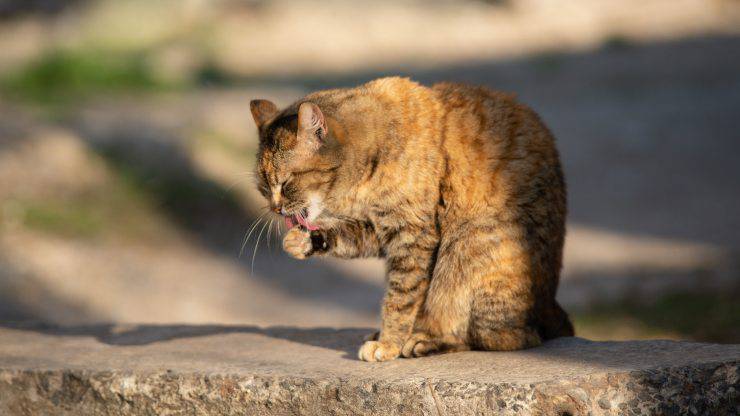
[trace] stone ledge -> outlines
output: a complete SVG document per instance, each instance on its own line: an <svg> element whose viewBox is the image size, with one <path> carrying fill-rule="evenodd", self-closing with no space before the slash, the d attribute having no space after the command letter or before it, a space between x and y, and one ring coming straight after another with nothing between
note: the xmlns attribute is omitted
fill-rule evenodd
<svg viewBox="0 0 740 416"><path fill-rule="evenodd" d="M665 341L595 342L577 338L556 339L539 348L514 352L468 352L409 360L403 359L385 363L366 363L355 360L355 351L369 329L311 329L205 326L134 326L58 327L0 324L0 414L44 414L67 415L90 414L158 414L311 415L334 414L452 415L523 414L569 415L682 414L740 414L740 345L721 345Z"/></svg>

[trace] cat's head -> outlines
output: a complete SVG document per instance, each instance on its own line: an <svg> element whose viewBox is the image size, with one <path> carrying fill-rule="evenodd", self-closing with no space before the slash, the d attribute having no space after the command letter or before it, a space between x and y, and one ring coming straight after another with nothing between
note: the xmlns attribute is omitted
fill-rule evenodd
<svg viewBox="0 0 740 416"><path fill-rule="evenodd" d="M257 156L257 182L260 193L268 200L272 211L285 217L288 226L300 224L309 229L317 229L315 221L325 209L331 185L335 180L339 163L337 143L330 139L325 117L318 105L310 102L301 103L296 109L292 107L280 112L273 102L265 100L253 100L250 104L252 114L259 131L259 148Z"/></svg>

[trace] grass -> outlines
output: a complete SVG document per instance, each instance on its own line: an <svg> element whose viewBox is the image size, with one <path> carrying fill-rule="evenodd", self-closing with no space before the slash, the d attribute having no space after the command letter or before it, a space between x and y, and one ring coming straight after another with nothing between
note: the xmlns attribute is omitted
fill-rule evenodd
<svg viewBox="0 0 740 416"><path fill-rule="evenodd" d="M122 196L119 192L125 191L108 189L98 195L79 198L19 201L22 223L27 228L42 232L67 238L84 239L102 239L106 238L125 239L140 241L151 240L158 240L158 235L163 228L163 224L142 200L141 196Z"/></svg>
<svg viewBox="0 0 740 416"><path fill-rule="evenodd" d="M23 68L7 75L0 79L0 90L6 95L44 104L62 103L94 94L127 91L159 91L177 87L156 77L147 61L146 53L112 53L100 51L71 51L59 50L47 54Z"/></svg>
<svg viewBox="0 0 740 416"><path fill-rule="evenodd" d="M165 79L153 69L150 58L156 51L119 52L99 50L62 50L52 51L16 71L3 75L0 79L0 93L9 97L46 105L64 104L98 94L171 91L196 86L224 85L233 83L237 80L212 63L207 61L193 74L193 79L176 81Z"/></svg>
<svg viewBox="0 0 740 416"><path fill-rule="evenodd" d="M122 239L138 241L159 241L170 227L166 220L155 210L148 194L120 177L114 176L102 188L88 190L83 193L44 199L21 199L13 201L20 223L26 228L40 232L68 238L95 240L106 239Z"/></svg>
<svg viewBox="0 0 740 416"><path fill-rule="evenodd" d="M577 333L581 336L593 339L661 338L684 339L707 342L740 343L740 302L737 301L740 290L729 290L721 293L705 292L698 293L680 292L663 295L648 303L628 299L617 302L595 305L590 308L572 313Z"/></svg>
<svg viewBox="0 0 740 416"><path fill-rule="evenodd" d="M53 200L44 202L36 201L28 202L21 204L23 215L23 224L30 228L64 236L81 237L93 237L99 235L104 225L103 213L96 207L77 200L66 201Z"/></svg>

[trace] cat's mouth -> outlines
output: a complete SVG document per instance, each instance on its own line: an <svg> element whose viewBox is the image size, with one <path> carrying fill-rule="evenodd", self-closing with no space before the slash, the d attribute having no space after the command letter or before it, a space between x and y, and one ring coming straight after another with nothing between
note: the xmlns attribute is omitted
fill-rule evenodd
<svg viewBox="0 0 740 416"><path fill-rule="evenodd" d="M290 229L297 224L311 231L320 229L309 220L309 213L307 208L304 208L292 215L284 216L287 228Z"/></svg>

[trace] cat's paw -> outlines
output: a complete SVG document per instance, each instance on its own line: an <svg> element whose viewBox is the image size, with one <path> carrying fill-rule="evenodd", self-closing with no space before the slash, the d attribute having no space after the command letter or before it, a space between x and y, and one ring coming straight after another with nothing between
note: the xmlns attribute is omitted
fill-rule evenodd
<svg viewBox="0 0 740 416"><path fill-rule="evenodd" d="M304 259L311 255L312 249L312 244L310 232L305 230L297 226L289 230L283 240L283 248L286 253L297 259Z"/></svg>
<svg viewBox="0 0 740 416"><path fill-rule="evenodd" d="M371 362L380 361L389 361L398 358L400 354L400 348L394 345L378 341L366 341L359 350L358 355L360 360Z"/></svg>
<svg viewBox="0 0 740 416"><path fill-rule="evenodd" d="M432 354L437 351L437 344L431 341L428 335L423 333L415 333L408 339L402 349L401 354L403 357L408 358L420 357Z"/></svg>

